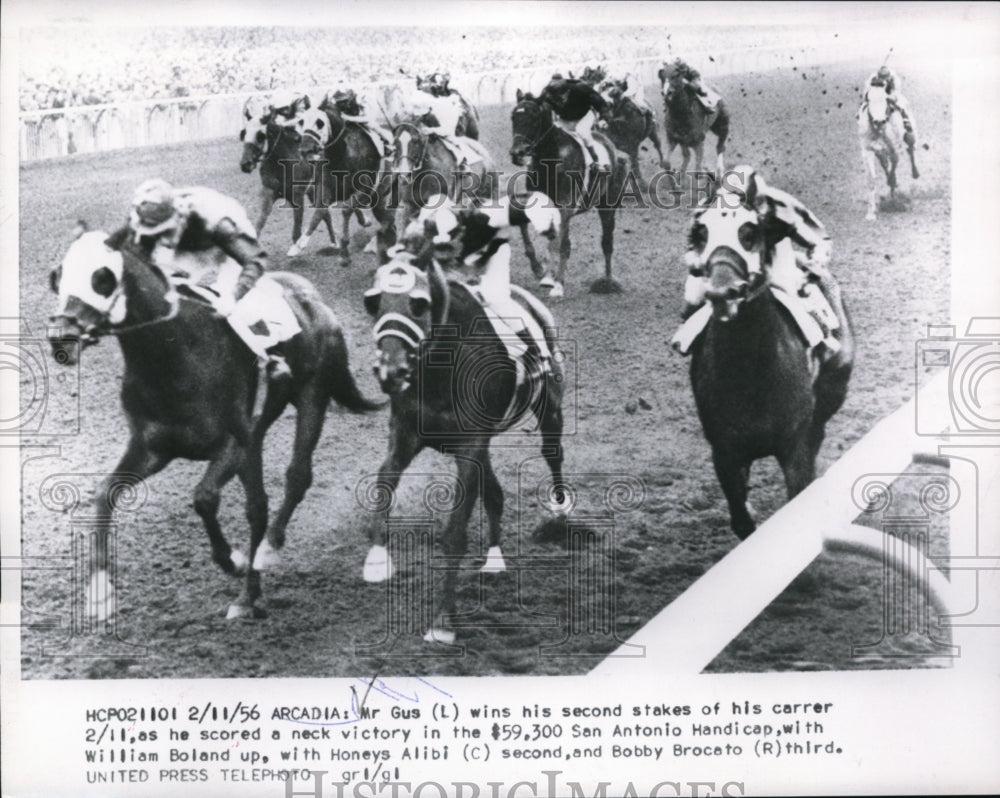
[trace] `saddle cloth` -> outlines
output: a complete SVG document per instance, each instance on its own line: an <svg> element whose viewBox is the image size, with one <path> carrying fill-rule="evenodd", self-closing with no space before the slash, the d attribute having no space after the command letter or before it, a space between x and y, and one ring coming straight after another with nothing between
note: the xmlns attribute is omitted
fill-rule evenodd
<svg viewBox="0 0 1000 798"><path fill-rule="evenodd" d="M499 427L507 431L532 432L538 428L540 422L532 410L540 396L545 378L551 371L550 361L541 354L549 349L542 326L555 327L550 315L536 298L514 285L510 285L510 298L508 302L487 301L479 284L461 282L481 306L494 331L500 339L516 369L515 389ZM532 342L530 347L517 329L525 331Z"/></svg>
<svg viewBox="0 0 1000 798"><path fill-rule="evenodd" d="M302 330L295 313L284 296L284 290L280 284L265 274L256 283L236 304L229 318L233 326L245 327L254 335L261 339L261 345L266 348L290 339ZM215 308L222 295L232 296L241 270L234 261L228 260L219 267L214 280L210 280L211 273L194 274L186 270L168 272L176 285L202 298ZM187 262L175 262L175 266L185 266Z"/></svg>
<svg viewBox="0 0 1000 798"><path fill-rule="evenodd" d="M490 160L489 154L478 141L462 136L437 136L452 153L460 164L464 162L468 166L483 164L488 164Z"/></svg>

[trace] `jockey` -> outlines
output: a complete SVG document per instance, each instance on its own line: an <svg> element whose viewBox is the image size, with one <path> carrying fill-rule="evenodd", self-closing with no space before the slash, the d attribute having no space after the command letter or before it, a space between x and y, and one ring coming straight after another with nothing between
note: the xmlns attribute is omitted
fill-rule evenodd
<svg viewBox="0 0 1000 798"><path fill-rule="evenodd" d="M896 73L888 65L883 65L869 77L865 87L864 99L867 103L868 95L868 89L873 86L883 86L887 96L899 114L903 129L903 137L907 145L911 148L915 143L915 123L907 101L900 90L900 81Z"/></svg>
<svg viewBox="0 0 1000 798"><path fill-rule="evenodd" d="M592 133L592 127L598 115L606 115L610 110L610 106L595 88L582 80L562 77L557 72L543 90L538 99L549 104L556 116L556 124L562 129L572 135L577 134L587 147L596 164L602 169L610 169L611 165L604 147L598 147Z"/></svg>
<svg viewBox="0 0 1000 798"><path fill-rule="evenodd" d="M476 147L477 143L464 136L463 108L456 92L446 96L437 96L414 87L409 91L404 91L399 100L400 106L397 110L398 116L407 117L419 123L425 133L439 136L453 152L459 161L459 166L483 160L487 153Z"/></svg>
<svg viewBox="0 0 1000 798"><path fill-rule="evenodd" d="M392 136L390 132L370 117L366 110L370 103L359 100L355 91L344 84L339 84L332 92L328 93L321 104L321 108L327 105L337 110L345 121L353 122L360 125L371 134L375 134L372 139L379 151L380 158L392 149Z"/></svg>
<svg viewBox="0 0 1000 798"><path fill-rule="evenodd" d="M300 112L311 108L309 97L305 93L288 90L280 90L271 97L269 107L272 121L284 126L289 124Z"/></svg>
<svg viewBox="0 0 1000 798"><path fill-rule="evenodd" d="M597 87L608 78L608 70L603 64L596 62L592 62L585 66L580 79L584 82L592 86Z"/></svg>
<svg viewBox="0 0 1000 798"><path fill-rule="evenodd" d="M420 90L430 94L436 97L447 97L457 93L449 87L450 75L447 71L436 71L425 76L417 78L417 86Z"/></svg>
<svg viewBox="0 0 1000 798"><path fill-rule="evenodd" d="M762 254L761 262L766 266L769 285L781 290L786 297L799 297L821 330L812 336L805 330L810 346L825 344L825 351L818 349L822 358L831 356L840 350L840 343L831 332L839 327L839 321L821 289L835 284L828 267L831 258L832 242L822 223L796 197L769 185L751 165L736 166L725 174L713 198L694 215L688 236L688 250L684 258L690 272L685 285L683 318L688 320L704 303L708 284L703 253L699 250L695 232L704 209L722 203L722 207L734 207L738 204L756 211L765 240L774 242L770 251ZM793 242L805 250L804 257L791 248Z"/></svg>
<svg viewBox="0 0 1000 798"><path fill-rule="evenodd" d="M638 77L631 72L617 73L609 72L599 85L599 90L605 95L611 90L616 89L620 98L628 98L641 110L651 115L656 113L646 97L644 88ZM614 92L610 95L614 98Z"/></svg>
<svg viewBox="0 0 1000 798"><path fill-rule="evenodd" d="M268 286L257 283L266 270L266 255L242 206L234 199L208 188L198 187L176 189L162 179L151 179L141 184L134 194L129 224L112 236L112 244L131 236L172 279L210 288L218 296L213 303L215 310L226 319L234 331L266 365L271 377L288 375L290 371L282 355L269 349L300 331L295 317L278 319L274 325L262 322L262 306L277 304ZM218 247L240 266L238 274L224 265L210 274L195 275L169 269L175 252L203 252ZM285 334L271 326L282 327Z"/></svg>
<svg viewBox="0 0 1000 798"><path fill-rule="evenodd" d="M528 343L535 342L541 355L541 362L533 365L543 374L551 369L551 352L536 318L511 296L510 271L511 246L506 238L510 228L531 223L535 230L551 240L559 233L560 213L544 195L534 192L517 202L506 196L489 207L459 208L442 195L434 196L408 231L408 237L423 232L432 234L433 260L447 272L458 276L481 299L490 319L515 362L520 363ZM510 332L517 334L517 339L511 339Z"/></svg>
<svg viewBox="0 0 1000 798"><path fill-rule="evenodd" d="M718 102L719 97L718 93L703 84L699 72L690 66L682 59L678 57L671 63L664 62L664 69L670 75L677 74L682 79L684 86L693 90L701 103L709 111L714 111Z"/></svg>

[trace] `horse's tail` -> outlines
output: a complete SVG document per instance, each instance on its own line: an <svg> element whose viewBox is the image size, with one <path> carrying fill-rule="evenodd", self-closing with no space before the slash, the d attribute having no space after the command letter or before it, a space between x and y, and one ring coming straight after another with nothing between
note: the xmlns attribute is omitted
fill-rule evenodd
<svg viewBox="0 0 1000 798"><path fill-rule="evenodd" d="M349 367L349 363L347 347L342 333L336 337L329 375L331 396L342 406L355 413L363 413L376 411L385 406L388 400L375 400L365 397L361 392Z"/></svg>

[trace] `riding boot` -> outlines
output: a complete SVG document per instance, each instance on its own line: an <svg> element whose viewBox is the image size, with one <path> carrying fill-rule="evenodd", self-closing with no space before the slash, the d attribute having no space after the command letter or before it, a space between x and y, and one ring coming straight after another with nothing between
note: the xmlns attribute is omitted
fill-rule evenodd
<svg viewBox="0 0 1000 798"><path fill-rule="evenodd" d="M523 359L526 369L526 377L528 381L539 377L543 377L551 372L551 364L549 358L541 356L538 351L536 343L527 329L521 329L517 334L527 348Z"/></svg>

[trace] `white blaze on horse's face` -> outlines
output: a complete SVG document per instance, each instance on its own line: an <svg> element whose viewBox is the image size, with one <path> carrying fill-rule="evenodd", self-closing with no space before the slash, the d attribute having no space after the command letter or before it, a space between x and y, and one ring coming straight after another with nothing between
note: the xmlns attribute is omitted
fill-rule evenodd
<svg viewBox="0 0 1000 798"><path fill-rule="evenodd" d="M735 316L739 305L746 297L751 285L752 276L762 272L761 257L762 240L757 213L743 206L728 207L724 204L706 209L699 218L699 224L696 228L696 238L705 243L700 247L709 284L706 294L716 308L716 315L725 320Z"/></svg>
<svg viewBox="0 0 1000 798"><path fill-rule="evenodd" d="M325 148L329 144L331 131L329 119L325 113L316 109L308 109L299 113L292 122L294 129L301 135L303 144L302 149L303 155L310 160L316 160L321 157Z"/></svg>
<svg viewBox="0 0 1000 798"><path fill-rule="evenodd" d="M394 171L399 172L408 172L412 171L412 163L410 153L410 146L414 138L412 132L404 126L396 137L397 146L396 149L397 155L394 165Z"/></svg>
<svg viewBox="0 0 1000 798"><path fill-rule="evenodd" d="M62 262L58 288L58 306L57 315L76 315L75 306L79 303L94 310L113 324L122 323L126 314L125 302L121 292L121 284L123 269L122 254L106 246L107 233L100 231L91 231L83 234L71 245Z"/></svg>

